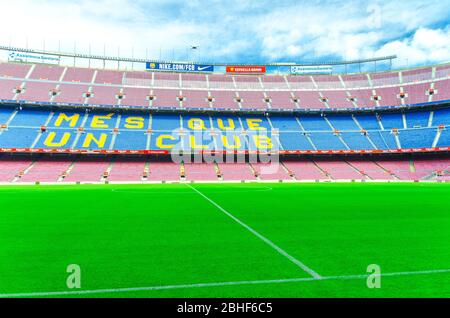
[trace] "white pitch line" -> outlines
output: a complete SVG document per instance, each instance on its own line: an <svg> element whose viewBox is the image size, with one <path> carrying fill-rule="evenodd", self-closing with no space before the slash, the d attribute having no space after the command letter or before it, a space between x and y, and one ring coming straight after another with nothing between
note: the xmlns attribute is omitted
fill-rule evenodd
<svg viewBox="0 0 450 318"><path fill-rule="evenodd" d="M240 225L245 228L261 240L274 249L279 253L289 259L293 263L309 274L315 279L321 279L321 276L319 274L291 255L264 236L259 233L255 230L224 209L224 208L198 190L191 186L192 185L187 184L188 188L189 187L220 210L221 211Z"/></svg>
<svg viewBox="0 0 450 318"><path fill-rule="evenodd" d="M72 295L80 295L104 293L135 292L136 291L151 291L177 289L202 288L247 285L278 284L332 280L350 280L367 279L370 274L360 274L356 275L324 276L319 280L311 277L283 279L265 280L223 282L171 285L140 287L106 289L84 290L74 290L68 291L46 292L16 293L4 294L0 294L0 298L42 297ZM450 269L439 269L435 270L411 271L374 274L370 276L387 277L403 276L424 275L446 273L450 273Z"/></svg>

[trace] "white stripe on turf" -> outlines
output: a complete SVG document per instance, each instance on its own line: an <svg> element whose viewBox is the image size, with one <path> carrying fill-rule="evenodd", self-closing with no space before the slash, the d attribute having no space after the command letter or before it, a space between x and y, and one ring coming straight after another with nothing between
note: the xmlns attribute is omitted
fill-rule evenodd
<svg viewBox="0 0 450 318"><path fill-rule="evenodd" d="M289 259L293 263L309 274L315 279L321 279L321 276L316 272L307 266L303 263L292 256L285 251L270 240L249 226L227 211L222 207L214 201L195 188L188 184L186 185L189 187L220 210L221 211L240 225L245 228L261 240L274 249L279 253Z"/></svg>
<svg viewBox="0 0 450 318"><path fill-rule="evenodd" d="M232 286L247 285L274 284L292 283L318 281L333 280L350 280L367 279L369 274L360 274L358 275L326 276L324 276L319 280L312 277L296 278L285 279L265 280L243 281L222 282L210 283L182 284L178 285L153 286L145 287L120 288L108 289L82 290L76 290L52 292L40 292L22 293L0 294L0 298L25 297L45 297L71 295L80 295L104 293L136 292L141 291L151 291L177 289L199 288ZM372 276L389 277L402 276L423 275L445 273L450 273L450 269L438 269L436 270L410 271L401 272L383 273L379 275L372 274Z"/></svg>

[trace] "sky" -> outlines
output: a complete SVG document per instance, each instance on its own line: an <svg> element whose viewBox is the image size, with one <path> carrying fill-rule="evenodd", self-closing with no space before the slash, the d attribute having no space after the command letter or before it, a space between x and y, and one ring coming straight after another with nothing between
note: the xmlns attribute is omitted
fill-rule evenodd
<svg viewBox="0 0 450 318"><path fill-rule="evenodd" d="M450 61L450 12L447 1L438 0L376 1L350 0L345 1L327 0L290 1L256 0L173 0L155 1L133 0L79 0L75 1L59 0L0 0L0 10L2 14L0 21L0 44L41 49L98 54L126 57L224 63L317 62L360 59L391 55L397 55L395 67L409 67ZM190 49L192 45L198 46L197 50Z"/></svg>

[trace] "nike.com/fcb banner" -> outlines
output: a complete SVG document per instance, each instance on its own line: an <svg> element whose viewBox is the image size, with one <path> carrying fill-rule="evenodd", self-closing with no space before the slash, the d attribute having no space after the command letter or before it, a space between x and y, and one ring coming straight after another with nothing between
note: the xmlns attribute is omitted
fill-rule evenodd
<svg viewBox="0 0 450 318"><path fill-rule="evenodd" d="M229 73L234 73L253 74L266 73L266 67L264 66L227 66L226 68L226 72Z"/></svg>
<svg viewBox="0 0 450 318"><path fill-rule="evenodd" d="M165 71L188 72L213 72L214 70L214 66L212 65L204 65L184 63L163 63L151 62L147 62L146 65L146 69L149 70Z"/></svg>

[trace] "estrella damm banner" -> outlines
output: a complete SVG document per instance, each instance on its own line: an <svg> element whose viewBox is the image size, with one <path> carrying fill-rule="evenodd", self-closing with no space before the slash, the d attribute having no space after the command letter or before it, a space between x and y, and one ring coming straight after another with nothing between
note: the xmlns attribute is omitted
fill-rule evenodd
<svg viewBox="0 0 450 318"><path fill-rule="evenodd" d="M234 73L253 74L266 73L266 66L227 66L226 68L226 72L229 73Z"/></svg>

